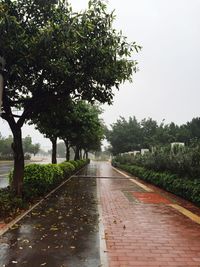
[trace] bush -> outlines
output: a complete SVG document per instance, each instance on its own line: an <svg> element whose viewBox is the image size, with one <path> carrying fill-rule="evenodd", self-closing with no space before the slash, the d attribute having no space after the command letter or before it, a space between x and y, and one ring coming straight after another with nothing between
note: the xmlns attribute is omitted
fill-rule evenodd
<svg viewBox="0 0 200 267"><path fill-rule="evenodd" d="M193 147L175 147L171 150L170 146L157 148L153 153L147 153L143 155L137 154L136 156L130 155L120 155L115 157L114 161L118 162L121 164L134 165L142 167L159 172L169 172L173 174L177 174L180 177L188 179L200 179L200 145Z"/></svg>
<svg viewBox="0 0 200 267"><path fill-rule="evenodd" d="M75 169L74 165L69 162L65 162L67 161L60 163L59 166L62 170L64 175L64 177L71 175L75 170Z"/></svg>
<svg viewBox="0 0 200 267"><path fill-rule="evenodd" d="M30 164L25 166L24 173L23 195L25 199L29 199L46 194L48 192L61 182L64 178L68 177L83 166L89 162L86 160L78 160L80 161L75 161L65 162L58 164ZM10 185L12 182L13 175L13 171L12 170L9 175L9 179Z"/></svg>
<svg viewBox="0 0 200 267"><path fill-rule="evenodd" d="M87 164L88 162L89 164L89 160L88 159L86 160L76 160L78 161L70 160L69 163L71 163L73 166L74 164L74 166L77 170L81 168Z"/></svg>
<svg viewBox="0 0 200 267"><path fill-rule="evenodd" d="M24 194L26 198L43 195L48 192L63 179L63 172L61 168L58 165L54 164L48 164L44 165L36 164L31 164L26 166L25 165L24 180Z"/></svg>
<svg viewBox="0 0 200 267"><path fill-rule="evenodd" d="M76 168L74 169L78 169L79 165L77 161L71 160L68 162L70 163Z"/></svg>

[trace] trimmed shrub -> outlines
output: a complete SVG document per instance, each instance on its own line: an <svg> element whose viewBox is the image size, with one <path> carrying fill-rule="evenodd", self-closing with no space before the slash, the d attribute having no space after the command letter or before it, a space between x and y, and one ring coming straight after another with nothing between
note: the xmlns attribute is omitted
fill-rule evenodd
<svg viewBox="0 0 200 267"><path fill-rule="evenodd" d="M72 174L75 170L75 169L74 165L69 162L65 162L67 161L60 163L59 166L62 170L64 175L64 177L66 177Z"/></svg>
<svg viewBox="0 0 200 267"><path fill-rule="evenodd" d="M65 162L58 164L30 164L25 166L24 173L24 179L23 190L24 198L26 199L30 199L35 197L44 195L52 189L57 185L63 180L88 163L88 160L78 160L80 161L75 161ZM11 171L9 175L9 180L10 184L12 183L13 175L13 171Z"/></svg>
<svg viewBox="0 0 200 267"><path fill-rule="evenodd" d="M68 162L74 165L74 166L77 170L81 168L90 162L90 160L88 159L84 160L80 160L74 161L75 160L71 160Z"/></svg>
<svg viewBox="0 0 200 267"><path fill-rule="evenodd" d="M55 186L60 183L63 177L63 172L61 168L58 165L54 164L47 164L43 165L37 164L31 164L26 166L25 165L24 180L24 194L26 198L43 195L48 192Z"/></svg>
<svg viewBox="0 0 200 267"><path fill-rule="evenodd" d="M80 168L79 167L79 165L77 161L71 160L68 162L71 163L75 168L76 169Z"/></svg>

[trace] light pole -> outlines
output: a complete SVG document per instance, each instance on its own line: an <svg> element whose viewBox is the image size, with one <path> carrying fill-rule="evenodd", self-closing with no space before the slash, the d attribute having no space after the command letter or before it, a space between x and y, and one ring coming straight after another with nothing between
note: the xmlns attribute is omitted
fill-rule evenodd
<svg viewBox="0 0 200 267"><path fill-rule="evenodd" d="M0 56L0 116L2 112L1 111L2 104L3 92L4 83L3 74L4 69L5 65L5 61L3 57Z"/></svg>

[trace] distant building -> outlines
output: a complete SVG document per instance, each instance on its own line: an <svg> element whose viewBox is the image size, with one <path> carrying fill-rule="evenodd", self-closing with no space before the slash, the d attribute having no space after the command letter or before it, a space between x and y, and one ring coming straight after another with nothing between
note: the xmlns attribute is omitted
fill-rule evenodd
<svg viewBox="0 0 200 267"><path fill-rule="evenodd" d="M184 147L186 145L182 142L174 142L172 143L171 144L171 148L174 148L172 147L176 146Z"/></svg>
<svg viewBox="0 0 200 267"><path fill-rule="evenodd" d="M145 153L149 153L149 149L141 149L141 155L144 155Z"/></svg>
<svg viewBox="0 0 200 267"><path fill-rule="evenodd" d="M133 151L135 157L137 154L140 154L140 151Z"/></svg>

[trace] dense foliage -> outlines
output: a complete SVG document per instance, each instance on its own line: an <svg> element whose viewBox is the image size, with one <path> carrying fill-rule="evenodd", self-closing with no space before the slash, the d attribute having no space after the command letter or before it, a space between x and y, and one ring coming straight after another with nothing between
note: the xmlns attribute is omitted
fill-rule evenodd
<svg viewBox="0 0 200 267"><path fill-rule="evenodd" d="M48 192L57 185L61 183L61 181L67 177L69 177L74 171L78 171L81 168L86 164L89 162L86 160L78 160L80 161L64 162L63 162L59 164L30 164L25 166L24 186L23 193L24 198L29 199L36 196L41 196L47 193ZM12 184L13 175L13 171L11 171L9 175L10 184Z"/></svg>
<svg viewBox="0 0 200 267"><path fill-rule="evenodd" d="M140 48L134 43L128 43L124 36L113 28L114 14L108 12L106 2L97 0L90 0L86 10L77 14L72 9L67 0L62 1L50 0L45 1L29 0L0 0L0 56L5 59L4 80L5 87L3 93L3 109L2 118L8 122L14 138L14 177L12 186L19 196L22 191L24 168L24 158L21 129L25 122L33 118L35 114L45 113L51 103L61 102L66 97L86 100L90 102L96 101L111 104L113 97L113 87L119 88L120 83L132 79L132 74L137 71L137 62L132 59L132 54ZM20 109L21 113L15 114L12 109Z"/></svg>
<svg viewBox="0 0 200 267"><path fill-rule="evenodd" d="M1 133L0 136L0 160L13 160L13 153L12 146L13 140L12 136L8 136L7 138L1 136ZM32 143L32 138L29 136L28 136L22 139L22 141L25 155L25 159L30 159L30 156L28 155L32 154L36 155L39 151L40 147L40 144L39 143L35 144Z"/></svg>
<svg viewBox="0 0 200 267"><path fill-rule="evenodd" d="M174 146L172 150L171 146L156 148L154 152L150 153L147 153L143 155L137 154L136 156L130 155L124 155L120 156L120 155L116 156L115 160L122 164L135 165L147 168L148 169L160 172L167 172L173 174L175 174L183 179L183 178L188 179L196 179L200 180L200 145L196 145L193 147L180 147Z"/></svg>
<svg viewBox="0 0 200 267"><path fill-rule="evenodd" d="M52 163L56 163L56 147L57 149L56 143L58 138L63 139L66 149L66 160L70 160L70 148L74 147L73 148L75 152L75 160L82 158L81 151L83 150L87 156L88 151L95 150L99 149L101 145L101 141L103 138L103 124L99 116L101 114L101 110L98 106L89 104L85 101L66 101L59 103L53 107L50 105L47 113L36 114L31 123L35 124L35 127L48 138L52 141Z"/></svg>
<svg viewBox="0 0 200 267"><path fill-rule="evenodd" d="M106 136L112 147L111 150L114 155L121 153L135 150L139 150L142 148L147 148L151 149L152 147L160 145L164 146L169 144L172 142L183 142L187 145L190 145L196 141L200 140L200 118L193 118L191 122L179 126L173 123L167 124L163 123L159 124L154 120L150 118L139 121L134 117L130 117L127 121L125 118L121 117L117 122L111 125L111 130L106 130Z"/></svg>

